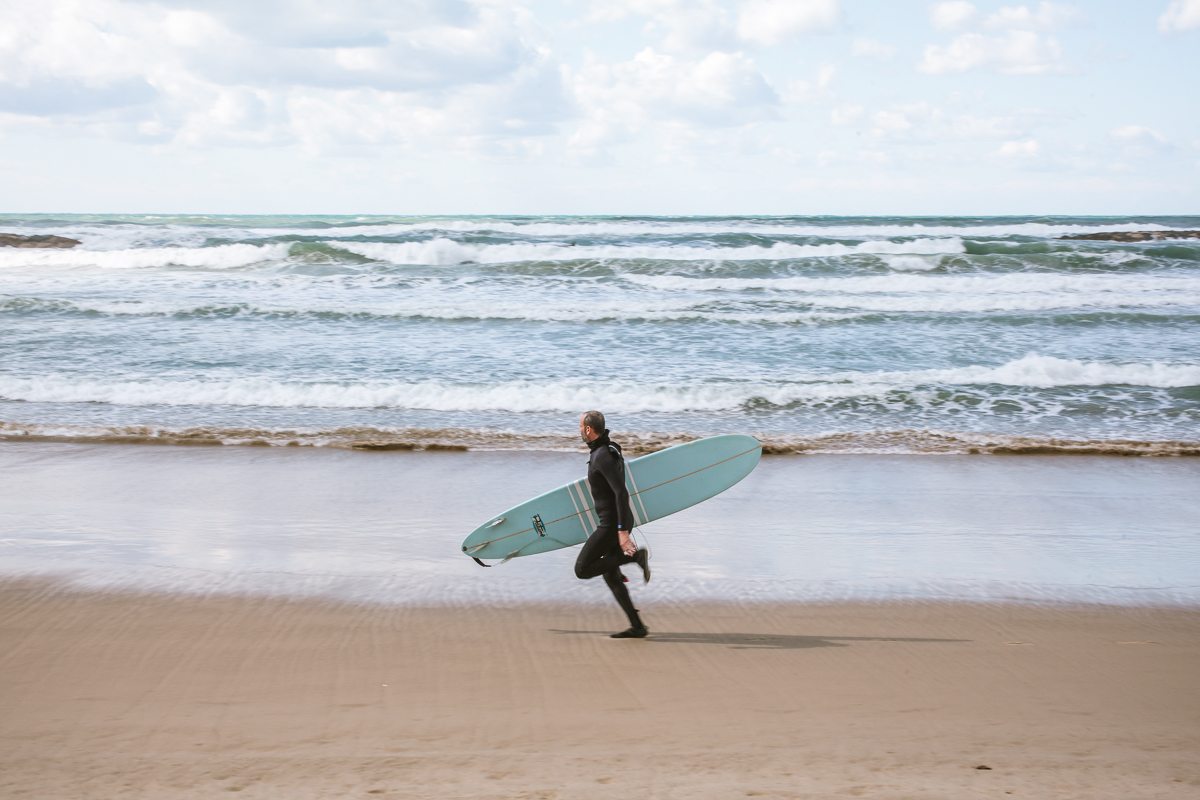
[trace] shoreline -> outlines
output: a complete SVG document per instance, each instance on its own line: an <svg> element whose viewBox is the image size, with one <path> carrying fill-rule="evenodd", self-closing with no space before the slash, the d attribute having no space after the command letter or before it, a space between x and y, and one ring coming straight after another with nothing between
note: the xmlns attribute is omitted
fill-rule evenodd
<svg viewBox="0 0 1200 800"><path fill-rule="evenodd" d="M349 612L378 613L473 613L478 611L512 613L553 609L568 613L611 616L615 626L624 626L624 618L600 580L575 584L580 591L571 596L521 600L509 596L438 600L389 600L376 596L358 596L295 590L257 589L253 587L199 587L77 580L70 573L0 573L0 594L13 589L49 599L74 596L146 602L223 602L257 604L313 604ZM781 609L857 607L872 608L942 606L1000 610L1004 609L1072 613L1200 613L1200 599L1123 601L1085 598L1077 596L1009 596L938 594L897 594L852 595L816 594L785 599L775 597L743 598L706 597L658 599L634 598L642 612L671 614L701 612L707 609L723 609L749 614ZM643 584L630 576L635 595Z"/></svg>
<svg viewBox="0 0 1200 800"><path fill-rule="evenodd" d="M246 595L320 597L400 605L466 606L538 602L610 604L604 584L573 578L574 550L567 548L481 570L459 547L468 532L511 506L579 478L584 459L577 453L499 452L410 452L374 454L322 448L188 448L0 443L0 575L67 575L80 586ZM1043 603L1079 602L1186 607L1200 605L1195 524L1200 463L1194 459L1024 456L1009 458L835 454L763 460L747 479L703 504L639 528L636 536L653 551L655 580L633 590L636 602L652 605L710 601L752 603L930 598Z"/></svg>
<svg viewBox="0 0 1200 800"><path fill-rule="evenodd" d="M0 443L92 444L209 447L323 448L372 452L582 452L576 437L556 433L460 428L408 428L344 427L324 429L138 425L90 426L0 421ZM1042 455L1150 457L1200 457L1200 440L1105 438L1075 438L1045 434L1011 434L923 429L885 429L788 434L755 432L750 434L763 443L763 456L851 454L860 455ZM638 457L718 433L631 431L619 436L626 453Z"/></svg>
<svg viewBox="0 0 1200 800"><path fill-rule="evenodd" d="M602 798L652 795L679 798L871 796L898 800L910 797L1190 797L1200 784L1195 753L1200 742L1200 694L1194 666L1200 653L1200 610L1056 609L953 603L839 603L740 608L721 603L657 610L646 641L612 641L606 634L622 623L618 610L531 605L518 609L371 608L313 600L203 598L55 591L38 582L0 582L0 708L0 790L74 800L123 796L188 800L227 790L248 797L314 798L374 794L421 798Z"/></svg>

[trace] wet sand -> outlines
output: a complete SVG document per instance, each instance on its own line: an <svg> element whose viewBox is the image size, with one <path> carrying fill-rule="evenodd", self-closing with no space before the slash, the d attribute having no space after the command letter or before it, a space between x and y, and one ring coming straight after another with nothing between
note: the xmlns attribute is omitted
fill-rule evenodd
<svg viewBox="0 0 1200 800"><path fill-rule="evenodd" d="M0 442L0 576L68 575L78 586L180 592L254 593L407 604L569 602L613 603L601 581L582 583L573 577L574 548L515 560L498 569L481 569L459 550L465 534L510 506L582 476L586 464L583 454L524 452L468 453L357 452L306 448L200 448ZM1200 506L1200 459L1171 458L830 455L765 457L748 479L702 504L638 529L655 554L655 581L634 593L638 602L794 601L921 598L1200 605L1200 538L1195 535Z"/></svg>
<svg viewBox="0 0 1200 800"><path fill-rule="evenodd" d="M388 607L283 599L85 592L42 581L7 580L0 590L0 796L40 798L193 798L225 796L280 798L368 797L491 798L970 797L1191 798L1200 793L1200 621L1199 610L930 602L743 605L662 605L649 618L654 636L644 641L611 641L619 616L606 606Z"/></svg>

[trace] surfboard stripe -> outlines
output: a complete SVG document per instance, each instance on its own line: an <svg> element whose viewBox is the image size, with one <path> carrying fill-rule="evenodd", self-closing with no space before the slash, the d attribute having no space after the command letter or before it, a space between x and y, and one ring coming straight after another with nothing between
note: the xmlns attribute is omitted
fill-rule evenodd
<svg viewBox="0 0 1200 800"><path fill-rule="evenodd" d="M649 520L649 516L646 512L644 504L641 497L641 493L638 489L632 471L626 467L625 472L634 491L631 496L635 501L631 509L634 514L634 525L637 526L644 524ZM641 511L640 518L638 512L639 506Z"/></svg>
<svg viewBox="0 0 1200 800"><path fill-rule="evenodd" d="M582 511L574 491L574 484L567 484L568 496L571 498L572 504L576 511L576 514L582 522Z"/></svg>
<svg viewBox="0 0 1200 800"><path fill-rule="evenodd" d="M591 533L588 529L584 510L581 510L580 500L577 501L576 493L580 492L580 499L582 499L582 495L578 482L568 485L568 493L577 512L577 515L585 538Z"/></svg>
<svg viewBox="0 0 1200 800"><path fill-rule="evenodd" d="M583 513L587 515L588 521L592 526L591 530L584 527L587 536L599 525L592 513L593 509L590 494L582 480L567 486L577 486L584 501L585 508ZM522 530L470 546L465 552L474 552L487 545L527 533L533 530L532 526ZM543 523L546 527L578 515L572 514Z"/></svg>
<svg viewBox="0 0 1200 800"><path fill-rule="evenodd" d="M595 504L586 479L580 479L577 483L581 497L583 499L588 522L591 527L591 531L588 531L588 535L598 527L598 520L593 513Z"/></svg>

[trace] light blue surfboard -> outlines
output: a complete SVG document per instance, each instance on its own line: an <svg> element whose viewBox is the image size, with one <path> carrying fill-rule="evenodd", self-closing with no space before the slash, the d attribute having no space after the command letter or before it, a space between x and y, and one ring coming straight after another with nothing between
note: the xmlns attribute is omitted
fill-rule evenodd
<svg viewBox="0 0 1200 800"><path fill-rule="evenodd" d="M723 492L747 476L757 464L761 455L761 444L750 435L730 434L701 439L627 461L625 473L635 525L641 525L677 512ZM462 551L470 557L508 559L545 552L583 543L598 525L587 476L521 504L490 520L473 531L463 542Z"/></svg>

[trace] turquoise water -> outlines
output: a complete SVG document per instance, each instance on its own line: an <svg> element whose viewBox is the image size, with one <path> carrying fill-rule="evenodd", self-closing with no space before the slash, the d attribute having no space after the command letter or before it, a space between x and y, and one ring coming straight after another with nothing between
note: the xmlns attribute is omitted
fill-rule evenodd
<svg viewBox="0 0 1200 800"><path fill-rule="evenodd" d="M5 437L364 446L392 443L495 449L567 448L574 444L575 417L590 407L606 411L614 432L647 445L720 432L753 433L780 451L986 452L1085 448L1095 452L1194 453L1200 440L1200 240L1125 243L1060 240L1063 235L1103 231L1200 229L1198 217L1110 218L489 218L10 215L0 217L0 232L68 235L83 243L70 251L0 248L0 431Z"/></svg>

